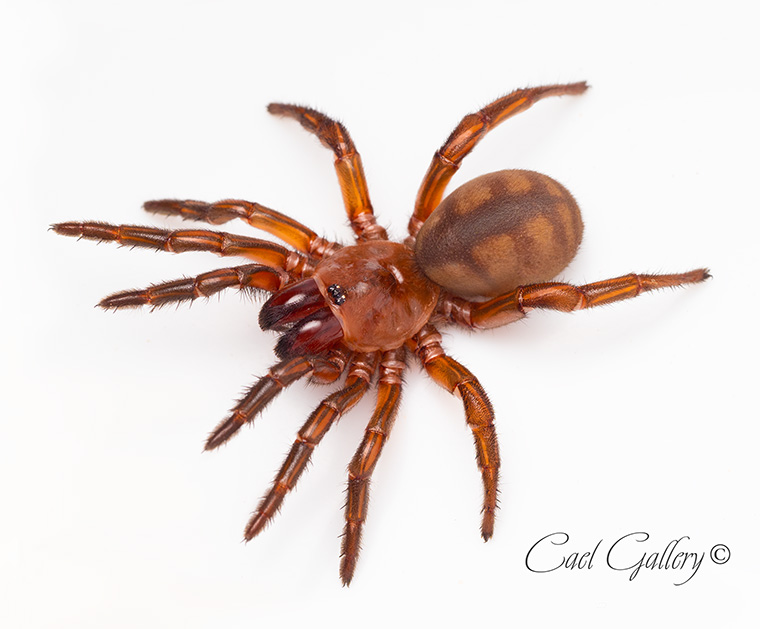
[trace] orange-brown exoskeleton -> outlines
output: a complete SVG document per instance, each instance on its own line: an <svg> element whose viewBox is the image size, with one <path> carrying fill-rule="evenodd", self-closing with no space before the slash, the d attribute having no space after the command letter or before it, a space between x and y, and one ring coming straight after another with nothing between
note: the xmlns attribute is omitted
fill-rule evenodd
<svg viewBox="0 0 760 629"><path fill-rule="evenodd" d="M276 513L328 429L374 385L378 401L360 446L350 464L340 574L345 585L353 578L367 506L370 479L398 411L404 369L410 357L416 358L436 383L461 398L472 433L485 492L481 530L484 540L492 537L496 507L499 457L492 405L475 375L444 353L436 326L452 324L477 329L496 327L519 319L534 307L568 312L629 298L653 289L703 281L709 276L706 268L673 275L630 275L579 286L550 281L573 259L582 238L583 225L577 203L563 186L543 174L521 170L506 170L485 175L462 186L442 201L445 188L463 159L493 127L545 97L582 94L587 88L584 82L517 90L463 119L435 155L420 188L404 243L392 242L375 220L360 157L343 125L314 110L294 105L271 104L269 112L296 119L331 150L356 244L349 246L327 241L302 224L260 204L235 199L216 202L162 200L145 203L146 211L216 224L238 218L281 239L288 247L264 240L203 229L170 231L157 228L87 222L59 223L52 228L60 234L176 252L199 250L249 259L248 263L142 289L117 293L99 302L103 308L154 306L206 297L229 287L272 293L259 315L262 328L281 333L275 350L280 361L258 380L208 438L205 449L215 449L253 419L284 388L302 377L323 385L344 379L338 390L325 397L303 426L268 493L261 499L245 530L246 541L258 534Z"/></svg>
<svg viewBox="0 0 760 629"><path fill-rule="evenodd" d="M466 298L491 297L510 291L520 285L548 281L558 275L574 257L582 238L583 224L578 206L571 194L559 183L544 175L532 171L508 170L481 176L463 185L441 202L419 232L415 249L416 259L427 276L452 294Z"/></svg>

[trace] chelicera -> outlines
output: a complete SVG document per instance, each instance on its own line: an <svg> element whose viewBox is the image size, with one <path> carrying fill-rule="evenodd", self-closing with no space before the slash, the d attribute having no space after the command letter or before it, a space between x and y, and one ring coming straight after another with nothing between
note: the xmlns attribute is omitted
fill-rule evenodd
<svg viewBox="0 0 760 629"><path fill-rule="evenodd" d="M280 333L275 352L280 360L251 389L209 436L205 448L214 450L255 418L282 389L303 377L321 385L343 381L308 417L267 494L262 498L244 531L249 541L270 521L303 471L313 451L326 433L374 384L378 401L360 446L350 463L340 570L344 585L353 577L367 510L370 479L398 412L403 373L413 356L437 384L461 398L473 436L484 489L481 532L486 541L492 536L497 502L499 456L492 405L475 375L445 353L437 327L447 324L483 330L511 323L535 308L567 312L631 298L649 290L700 282L710 276L705 268L672 275L633 274L579 286L550 281L570 263L581 241L583 225L577 203L562 185L541 173L508 169L476 178L442 199L445 188L467 154L494 127L545 97L582 94L587 88L586 82L516 90L463 119L435 155L421 185L403 244L391 241L374 216L359 154L344 126L315 110L294 105L270 104L269 113L296 119L335 154L335 167L355 241L350 247L325 240L302 224L260 204L233 199L213 203L173 200L150 201L143 206L150 212L219 224L238 218L277 237L292 248L264 240L209 230L171 230L94 222L67 222L52 226L58 234L175 252L202 251L247 258L253 262L136 290L120 292L103 299L99 306L108 309L161 305L207 297L229 287L272 293L260 312L260 327Z"/></svg>

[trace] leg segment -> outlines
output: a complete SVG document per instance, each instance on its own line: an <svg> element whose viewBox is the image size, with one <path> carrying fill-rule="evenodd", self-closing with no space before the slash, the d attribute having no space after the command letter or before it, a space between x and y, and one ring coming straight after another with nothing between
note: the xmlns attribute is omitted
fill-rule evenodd
<svg viewBox="0 0 760 629"><path fill-rule="evenodd" d="M308 262L308 257L271 242L227 233L208 230L180 230L172 231L149 227L129 225L115 225L97 222L71 222L52 225L53 230L58 234L102 241L114 241L120 244L174 252L197 251L210 251L222 256L243 256L269 266L299 273Z"/></svg>
<svg viewBox="0 0 760 629"><path fill-rule="evenodd" d="M283 214L259 204L240 200L225 200L213 203L189 200L166 200L147 201L144 205L144 209L149 212L166 215L178 215L185 219L203 221L216 225L225 223L235 218L240 218L256 228L264 231L278 238L298 250L318 258L332 253L339 248L338 244L323 239L307 227Z"/></svg>
<svg viewBox="0 0 760 629"><path fill-rule="evenodd" d="M245 539L249 540L259 533L279 509L285 496L294 486L307 464L314 449L324 436L329 428L347 411L359 401L369 387L371 376L375 366L374 356L362 355L352 362L344 387L326 398L311 415L299 432L297 438L276 477L270 490L258 505L245 530Z"/></svg>
<svg viewBox="0 0 760 629"><path fill-rule="evenodd" d="M402 380L401 376L405 366L405 353L403 349L384 352L380 366L380 375L378 385L378 397L375 410L366 430L364 438L349 466L349 475L345 516L346 520L342 545L340 572L344 585L350 584L359 554L361 534L367 511L370 478L383 447L388 437L399 406Z"/></svg>
<svg viewBox="0 0 760 629"><path fill-rule="evenodd" d="M238 403L227 418L220 423L209 436L205 445L205 450L213 450L230 439L243 425L252 421L283 389L299 379L310 376L312 381L322 384L328 384L338 379L344 370L348 352L340 348L331 351L325 359L299 357L283 361L270 368L269 373L258 380Z"/></svg>
<svg viewBox="0 0 760 629"><path fill-rule="evenodd" d="M104 299L97 305L107 309L114 309L147 305L159 307L169 303L193 300L200 297L208 297L228 287L236 287L240 289L259 289L271 292L279 290L289 279L289 275L282 271L259 265L245 265L235 267L220 269L202 274L192 278L185 278L152 286L146 289L118 292Z"/></svg>
<svg viewBox="0 0 760 629"><path fill-rule="evenodd" d="M585 82L563 85L553 85L517 90L497 100L475 113L465 116L446 141L436 153L419 189L414 211L409 224L410 237L415 238L425 220L441 201L445 188L465 157L486 134L506 119L529 108L538 101L549 96L582 94L588 87Z"/></svg>
<svg viewBox="0 0 760 629"><path fill-rule="evenodd" d="M476 449L478 466L481 472L484 488L484 496L483 515L481 528L482 536L486 541L492 536L497 505L498 473L500 462L496 432L493 422L494 414L490 401L476 377L466 368L444 353L440 344L441 336L432 325L426 325L416 337L416 350L427 372L435 382L445 389L461 398L464 406L467 422L473 433Z"/></svg>
<svg viewBox="0 0 760 629"><path fill-rule="evenodd" d="M448 312L447 316L451 321L470 327L482 329L502 326L524 317L530 309L537 308L557 310L565 312L593 307L635 297L644 292L667 287L675 287L687 284L701 282L711 277L707 269L697 269L686 273L666 275L643 275L631 274L616 278L579 286L560 283L548 283L523 286L511 292L488 301L479 303L456 299L450 300L451 307L443 306Z"/></svg>
<svg viewBox="0 0 760 629"><path fill-rule="evenodd" d="M386 231L376 223L360 156L349 134L342 124L313 109L299 106L276 103L272 103L267 107L270 114L293 117L306 129L315 134L323 145L332 150L335 155L335 166L347 213L353 229L360 240L387 239Z"/></svg>

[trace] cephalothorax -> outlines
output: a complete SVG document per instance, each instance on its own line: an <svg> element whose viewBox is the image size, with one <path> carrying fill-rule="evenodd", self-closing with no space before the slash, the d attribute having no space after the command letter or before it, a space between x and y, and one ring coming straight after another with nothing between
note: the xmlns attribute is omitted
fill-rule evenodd
<svg viewBox="0 0 760 629"><path fill-rule="evenodd" d="M145 203L146 211L219 224L238 218L281 239L293 249L264 240L207 230L170 230L93 222L58 223L52 228L60 234L176 252L200 250L247 258L255 262L217 270L197 276L112 295L99 302L105 308L156 306L208 296L229 287L273 293L260 312L260 326L281 333L275 350L280 361L260 378L208 438L205 449L215 449L253 419L282 389L302 377L323 385L345 378L339 389L326 397L303 425L272 486L251 517L244 534L247 540L258 534L277 511L327 430L375 384L378 401L360 446L350 464L340 571L344 585L352 581L368 502L369 481L398 411L404 369L410 356L415 356L436 383L462 399L468 424L472 430L484 488L481 534L486 541L492 536L497 500L499 458L492 405L474 374L444 353L436 326L452 324L476 329L493 328L520 319L533 307L567 312L629 298L653 289L703 281L710 276L705 268L674 275L630 275L579 286L550 281L573 259L584 229L576 202L563 186L546 176L531 171L507 170L485 175L463 185L442 201L444 190L463 159L494 126L548 96L581 94L588 88L584 82L518 90L465 117L435 155L420 188L404 243L390 242L384 229L376 223L359 155L345 127L312 108L271 103L269 112L294 118L336 154L335 166L356 243L346 247L323 239L302 224L257 203L229 199L212 204L196 201L161 200Z"/></svg>

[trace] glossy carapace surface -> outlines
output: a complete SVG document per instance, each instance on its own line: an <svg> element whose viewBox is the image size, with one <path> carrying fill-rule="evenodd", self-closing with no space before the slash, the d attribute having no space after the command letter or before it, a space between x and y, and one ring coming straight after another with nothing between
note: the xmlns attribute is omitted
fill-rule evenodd
<svg viewBox="0 0 760 629"><path fill-rule="evenodd" d="M397 348L419 331L429 318L437 302L439 289L420 272L410 248L403 244L389 241L370 241L343 248L330 257L322 260L315 270L314 278L332 311L342 324L344 341L352 350L367 352ZM334 286L341 287L345 299L339 304L328 289Z"/></svg>
<svg viewBox="0 0 760 629"><path fill-rule="evenodd" d="M419 231L415 253L420 266L429 278L457 296L468 298L497 296L522 285L552 280L572 260L580 244L583 232L583 224L578 206L571 194L560 184L546 175L526 170L504 170L479 177L463 185L442 201Z"/></svg>

